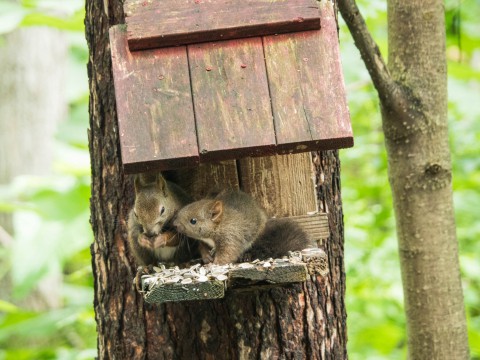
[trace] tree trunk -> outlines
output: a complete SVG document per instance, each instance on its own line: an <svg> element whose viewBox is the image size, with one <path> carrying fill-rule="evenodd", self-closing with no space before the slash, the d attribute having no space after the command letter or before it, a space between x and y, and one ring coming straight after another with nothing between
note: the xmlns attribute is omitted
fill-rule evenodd
<svg viewBox="0 0 480 360"><path fill-rule="evenodd" d="M65 117L67 108L66 99L64 95L65 71L67 56L67 45L65 37L57 30L44 27L18 28L5 36L1 45L0 60L1 69L0 80L0 184L9 184L17 175L50 175L53 156L54 133L59 122ZM6 219L0 223L10 234L14 234L11 219Z"/></svg>
<svg viewBox="0 0 480 360"><path fill-rule="evenodd" d="M445 47L444 1L438 0L419 1L411 0L388 0L388 71L352 0L340 0L340 9L360 50L380 97L389 168L389 177L392 190L396 218L407 321L408 351L410 359L468 359L469 355L465 314L460 276L451 182L452 175L447 126L447 73Z"/></svg>
<svg viewBox="0 0 480 360"><path fill-rule="evenodd" d="M194 302L148 305L134 288L132 282L136 270L127 246L125 218L133 201L133 185L130 177L124 176L121 167L114 94L108 38L108 26L123 22L124 17L121 0L109 0L108 8L100 7L99 2L88 0L86 6L86 35L90 50L90 60L88 66L90 86L90 128L89 138L92 167L91 221L96 240L92 246L92 261L95 283L95 298L94 303L98 328L98 350L100 359L244 359L346 359L346 317L344 303L345 281L343 262L343 232L338 153L333 151L314 154L301 155L234 161L204 165L194 169L169 172L169 176L195 195L202 195L213 182L221 186L240 187L253 194L263 203L269 202L263 189L272 187L271 193L280 195L270 213L292 214L305 209L315 210L317 201L321 210L328 211L331 230L330 240L322 245L329 257L330 272L326 277L312 276L307 282L268 290L243 292L228 292L225 299ZM277 175L267 177L268 184L259 182L259 171L265 170ZM316 200L313 191L312 173L317 187ZM276 182L283 176L289 179L280 185Z"/></svg>
<svg viewBox="0 0 480 360"><path fill-rule="evenodd" d="M4 37L0 53L0 65L2 70L0 74L0 185L8 184L16 177L22 175L34 175L45 176L51 173L54 149L54 136L58 123L65 118L67 107L67 101L65 94L67 55L67 44L65 36L58 30L46 27L18 28ZM21 304L36 309L60 306L61 275L57 274L43 279L38 285L36 291ZM14 236L13 219L12 214L0 213L0 231L3 227L6 233ZM11 298L11 284L3 284L2 290L7 289L5 298ZM3 243L0 236L0 246L9 247L14 244Z"/></svg>
<svg viewBox="0 0 480 360"><path fill-rule="evenodd" d="M465 315L461 285L452 191L452 174L447 123L447 74L445 42L444 3L440 0L432 0L421 2L392 0L388 2L389 68L393 79L412 93L412 99L405 111L413 116L406 122L402 115L385 105L382 112L389 167L389 176L394 199L407 318L409 351L411 359L469 359Z"/></svg>

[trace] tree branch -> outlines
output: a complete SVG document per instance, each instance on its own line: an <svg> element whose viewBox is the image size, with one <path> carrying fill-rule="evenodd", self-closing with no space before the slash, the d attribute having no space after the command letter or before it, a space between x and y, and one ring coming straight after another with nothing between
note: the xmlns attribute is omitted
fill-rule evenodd
<svg viewBox="0 0 480 360"><path fill-rule="evenodd" d="M377 45L373 39L359 10L355 0L338 0L338 4L340 12L347 25L354 40L356 46L359 50L362 58L372 79L374 85L382 102L386 101L394 95L396 84L392 79L382 56Z"/></svg>
<svg viewBox="0 0 480 360"><path fill-rule="evenodd" d="M419 98L414 95L410 89L395 81L392 77L381 54L377 45L373 39L359 10L355 0L337 0L338 6L341 14L347 25L375 86L381 103L382 111L389 113L395 113L397 116L390 116L389 119L396 119L388 126L384 126L385 135L390 138L401 138L407 136L409 132L415 131L418 126L418 119L424 118L423 107Z"/></svg>

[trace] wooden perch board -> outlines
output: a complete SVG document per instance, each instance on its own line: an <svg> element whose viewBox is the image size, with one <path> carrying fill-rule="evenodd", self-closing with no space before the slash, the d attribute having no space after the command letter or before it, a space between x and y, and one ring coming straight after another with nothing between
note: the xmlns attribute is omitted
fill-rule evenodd
<svg viewBox="0 0 480 360"><path fill-rule="evenodd" d="M246 263L225 265L233 268L227 271L226 281L222 281L211 279L193 283L183 284L181 282L165 284L157 279L163 277L161 272L150 276L144 275L142 282L142 288L145 289L144 296L145 300L150 303L178 302L183 301L216 299L223 298L227 290L235 289L254 290L264 286L281 285L306 281L308 277L308 272L306 264L300 261L301 257L292 262L288 262L288 260L279 259L271 262L265 261L254 263ZM182 271L189 273L188 269ZM176 270L180 272L183 270Z"/></svg>
<svg viewBox="0 0 480 360"><path fill-rule="evenodd" d="M199 300L224 298L225 292L225 286L223 281L210 281L208 282L189 284L165 286L164 287L160 286L156 287L151 291L145 294L145 298L146 302L151 303L178 302L184 301Z"/></svg>
<svg viewBox="0 0 480 360"><path fill-rule="evenodd" d="M118 25L110 30L113 70L118 113L122 159L125 173L175 169L213 161L231 160L249 156L260 156L335 149L353 146L353 137L347 105L339 55L337 30L333 5L328 2L315 2L315 12L319 13L322 26L320 30L247 38L149 50L131 51L127 44L127 33L124 26ZM152 12L146 10L153 2L146 1L146 6L134 16L146 16ZM245 7L245 1L229 3ZM188 3L191 8L196 3Z"/></svg>
<svg viewBox="0 0 480 360"><path fill-rule="evenodd" d="M261 266L250 268L239 268L230 271L228 275L227 288L234 288L249 287L258 285L277 284L284 284L288 283L301 282L307 280L307 272L305 264L286 264L276 265L271 268L266 268Z"/></svg>
<svg viewBox="0 0 480 360"><path fill-rule="evenodd" d="M128 28L128 42L131 50L136 50L189 44L212 41L233 39L308 30L320 29L320 20L317 3L313 0L166 0L126 0L124 6Z"/></svg>

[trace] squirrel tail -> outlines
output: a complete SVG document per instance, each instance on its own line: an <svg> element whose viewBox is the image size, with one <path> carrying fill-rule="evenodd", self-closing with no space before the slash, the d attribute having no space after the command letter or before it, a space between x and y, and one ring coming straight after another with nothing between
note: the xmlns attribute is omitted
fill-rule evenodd
<svg viewBox="0 0 480 360"><path fill-rule="evenodd" d="M277 258L288 255L288 251L297 251L309 247L310 241L307 235L300 225L288 218L273 218L268 220L264 230L248 252L252 260L256 259Z"/></svg>

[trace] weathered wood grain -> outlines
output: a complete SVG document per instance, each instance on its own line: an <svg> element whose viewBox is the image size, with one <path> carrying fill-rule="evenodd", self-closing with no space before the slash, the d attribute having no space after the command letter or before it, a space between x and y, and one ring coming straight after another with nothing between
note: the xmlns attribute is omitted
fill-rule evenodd
<svg viewBox="0 0 480 360"><path fill-rule="evenodd" d="M156 286L146 293L144 297L145 301L149 303L157 303L174 302L211 299L223 298L225 293L225 285L223 281L212 280L206 282L191 284L180 285L180 284Z"/></svg>
<svg viewBox="0 0 480 360"><path fill-rule="evenodd" d="M275 139L262 44L260 37L247 39L191 45L188 46L188 54L194 103L199 149L201 161L208 161L232 159L243 157L274 153Z"/></svg>
<svg viewBox="0 0 480 360"><path fill-rule="evenodd" d="M286 153L316 150L336 149L353 146L353 136L347 104L339 52L338 39L335 17L330 7L326 6L321 9L322 30L318 31L312 31L264 37L265 58L267 66L277 142L277 153Z"/></svg>
<svg viewBox="0 0 480 360"><path fill-rule="evenodd" d="M194 0L164 0L160 1L148 0L126 0L124 6L128 31L128 41L130 49L134 50L190 44L195 43L248 37L308 30L320 29L320 22L318 4L313 0Z"/></svg>
<svg viewBox="0 0 480 360"><path fill-rule="evenodd" d="M256 286L263 284L276 284L280 285L295 282L301 282L307 280L307 270L305 264L296 264L286 263L288 264L276 265L267 268L261 266L257 266L253 268L240 269L233 269L228 273L227 288L236 288Z"/></svg>
<svg viewBox="0 0 480 360"><path fill-rule="evenodd" d="M323 26L321 30L252 38L188 45L186 59L184 47L130 52L126 46L124 32L112 31L112 50L121 136L122 155L125 172L174 169L196 164L255 156L292 153L348 147L353 145L353 136L347 106L339 56L335 18L331 6L323 6L320 12ZM169 0L164 3L140 2L129 1L128 6L141 6L136 15L152 12L151 6L164 7L176 12ZM260 169L272 160L258 160ZM121 33L120 40L114 40L117 33ZM271 201L266 208L276 207ZM302 214L316 209L303 209ZM195 5L214 4L208 1ZM288 192L276 194L277 199ZM270 176L263 171L261 176Z"/></svg>
<svg viewBox="0 0 480 360"><path fill-rule="evenodd" d="M280 285L306 281L308 272L305 263L301 262L297 263L286 262L284 263L270 263L270 267L265 267L261 264L248 268L240 268L230 269L227 274L227 282L210 279L204 282L200 282L188 284L160 284L148 285L142 284L142 287L147 288L144 294L145 302L152 303L179 302L184 301L216 299L224 297L226 292L231 289L246 289L251 291L255 291L264 286ZM154 275L151 279L155 279Z"/></svg>
<svg viewBox="0 0 480 360"><path fill-rule="evenodd" d="M238 161L239 165L239 174L241 178L240 182L243 190L253 196L267 212L269 216L283 217L301 215L317 211L317 206L315 194L314 177L311 155L310 153L302 153L304 154L282 155L241 159Z"/></svg>
<svg viewBox="0 0 480 360"><path fill-rule="evenodd" d="M330 231L328 221L328 215L325 213L318 213L310 215L292 216L291 215L290 219L298 223L307 234L310 240L318 241L324 239L328 239L330 235Z"/></svg>
<svg viewBox="0 0 480 360"><path fill-rule="evenodd" d="M190 86L186 48L180 47L131 53L128 49L125 27L120 25L110 28L110 41L120 137L120 142L123 166L126 173L146 171L155 169L160 170L171 168L198 164L198 152L192 99Z"/></svg>

